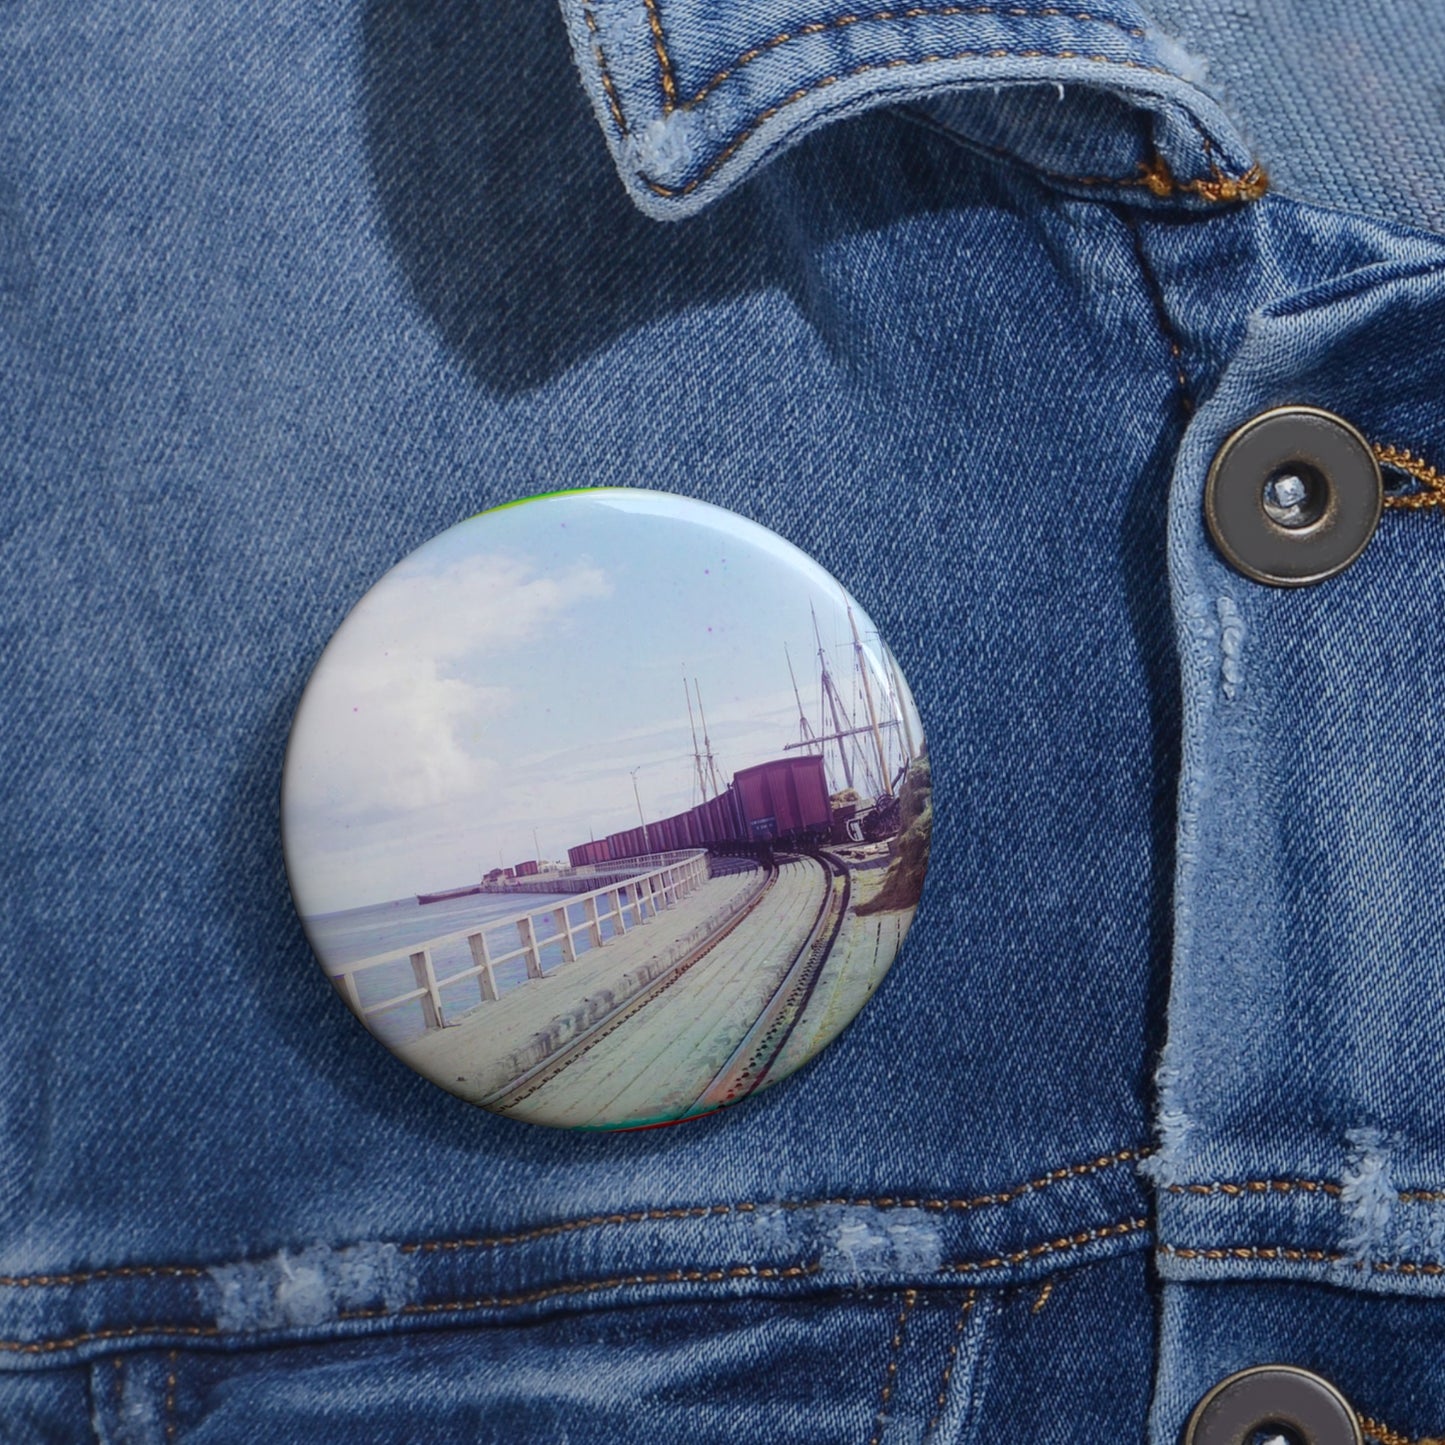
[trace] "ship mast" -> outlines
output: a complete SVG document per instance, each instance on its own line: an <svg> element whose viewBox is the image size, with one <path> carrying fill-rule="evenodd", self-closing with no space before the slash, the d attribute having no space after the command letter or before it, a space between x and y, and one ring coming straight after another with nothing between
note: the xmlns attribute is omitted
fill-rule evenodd
<svg viewBox="0 0 1445 1445"><path fill-rule="evenodd" d="M821 640L815 609L810 602L810 611L817 643L823 691L829 705L844 771L847 787L854 788L854 779L846 739L848 735L843 728L840 704Z"/></svg>
<svg viewBox="0 0 1445 1445"><path fill-rule="evenodd" d="M915 742L911 724L909 720L895 659L879 637L879 645L884 654L889 670L892 687L892 700L896 714L902 725L907 749L907 762L911 762L915 755Z"/></svg>
<svg viewBox="0 0 1445 1445"><path fill-rule="evenodd" d="M702 756L698 748L698 741L692 706L691 692L684 675L684 681L694 753L695 773L700 801L707 801L707 791L704 777Z"/></svg>
<svg viewBox="0 0 1445 1445"><path fill-rule="evenodd" d="M703 730L704 754L710 779L712 784L714 797L719 796L723 790L718 781L715 757L712 751L698 681L694 677L693 687L697 695L698 710Z"/></svg>
<svg viewBox="0 0 1445 1445"><path fill-rule="evenodd" d="M891 792L889 785L890 778L883 741L868 675L868 667L852 609L849 605L847 611L871 729L877 751L882 789L885 793Z"/></svg>
<svg viewBox="0 0 1445 1445"><path fill-rule="evenodd" d="M803 706L789 651L785 642L784 649L791 682L799 712L799 728L800 744L807 745L816 743L816 739Z"/></svg>

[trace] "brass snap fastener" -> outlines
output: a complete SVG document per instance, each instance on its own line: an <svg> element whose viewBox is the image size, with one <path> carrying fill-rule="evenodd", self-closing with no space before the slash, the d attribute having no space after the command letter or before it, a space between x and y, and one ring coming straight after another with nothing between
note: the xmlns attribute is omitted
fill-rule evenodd
<svg viewBox="0 0 1445 1445"><path fill-rule="evenodd" d="M1247 1445L1263 1432L1279 1433L1293 1445L1363 1445L1363 1437L1356 1415L1337 1388L1308 1370L1282 1365L1266 1365L1239 1371L1217 1384L1198 1402L1185 1429L1182 1445Z"/></svg>
<svg viewBox="0 0 1445 1445"><path fill-rule="evenodd" d="M1234 568L1255 581L1278 586L1309 585L1339 573L1357 559L1376 531L1382 506L1383 486L1379 467L1366 439L1342 418L1312 406L1284 406L1260 413L1235 431L1217 452L1207 477L1204 507L1209 530L1220 551Z"/></svg>

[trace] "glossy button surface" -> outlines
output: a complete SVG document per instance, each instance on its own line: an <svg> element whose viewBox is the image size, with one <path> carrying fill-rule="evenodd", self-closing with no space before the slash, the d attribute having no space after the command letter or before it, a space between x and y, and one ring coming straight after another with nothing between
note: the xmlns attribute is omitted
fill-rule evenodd
<svg viewBox="0 0 1445 1445"><path fill-rule="evenodd" d="M733 1104L787 1076L833 1038L871 996L901 945L920 898L931 828L930 775L921 724L898 666L859 604L807 556L766 529L713 506L653 491L612 489L553 494L482 514L451 528L402 561L360 600L319 659L294 719L283 779L283 832L292 895L324 973L360 1020L405 1062L460 1098L521 1120L583 1128L622 1128L677 1121Z"/></svg>
<svg viewBox="0 0 1445 1445"><path fill-rule="evenodd" d="M1362 1431L1353 1409L1333 1385L1309 1371L1286 1365L1267 1365L1244 1370L1227 1377L1202 1398L1191 1415L1184 1434L1184 1445L1250 1445L1264 1433L1283 1433L1291 1445L1363 1445Z"/></svg>
<svg viewBox="0 0 1445 1445"><path fill-rule="evenodd" d="M1342 571L1358 558L1376 531L1384 494L1379 467L1368 443L1352 425L1327 411L1305 406L1286 406L1261 413L1236 430L1217 452L1206 480L1205 515L1215 544L1234 568L1254 580L1280 587L1317 583Z"/></svg>

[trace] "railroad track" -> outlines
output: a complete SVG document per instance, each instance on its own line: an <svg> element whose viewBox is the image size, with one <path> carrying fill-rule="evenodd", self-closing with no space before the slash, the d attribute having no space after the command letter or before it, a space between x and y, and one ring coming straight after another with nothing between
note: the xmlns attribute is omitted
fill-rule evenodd
<svg viewBox="0 0 1445 1445"><path fill-rule="evenodd" d="M744 908L715 933L632 998L605 1016L561 1049L479 1102L486 1108L504 1112L521 1104L571 1066L675 984L691 969L706 957L747 918L757 909L777 882L780 868L775 860L768 865L763 883Z"/></svg>
<svg viewBox="0 0 1445 1445"><path fill-rule="evenodd" d="M830 854L821 851L812 855L827 873L827 885L817 914L807 937L779 985L732 1054L689 1109L688 1114L707 1112L741 1100L762 1086L805 1011L847 913L851 895L851 879L847 867Z"/></svg>

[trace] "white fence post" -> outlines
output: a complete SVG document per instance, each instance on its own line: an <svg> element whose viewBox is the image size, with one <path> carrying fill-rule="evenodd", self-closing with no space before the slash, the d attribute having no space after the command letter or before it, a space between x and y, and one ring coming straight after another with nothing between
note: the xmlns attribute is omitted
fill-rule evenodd
<svg viewBox="0 0 1445 1445"><path fill-rule="evenodd" d="M469 936L468 941L474 966L480 970L478 977L481 997L484 1002L496 1001L499 997L494 974L484 933L480 931Z"/></svg>
<svg viewBox="0 0 1445 1445"><path fill-rule="evenodd" d="M410 955L410 961L417 987L427 990L420 1000L422 1007L425 1028L429 1031L442 1028L443 1018L436 978L429 949L425 948Z"/></svg>
<svg viewBox="0 0 1445 1445"><path fill-rule="evenodd" d="M540 953L533 920L531 915L525 915L517 920L517 926L522 946L525 951L526 974L529 979L539 979L543 977Z"/></svg>
<svg viewBox="0 0 1445 1445"><path fill-rule="evenodd" d="M560 938L564 963L575 962L577 957L566 906L566 904L553 911L553 919Z"/></svg>

